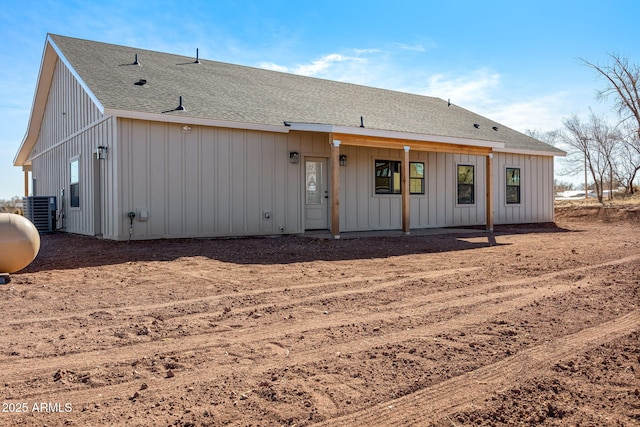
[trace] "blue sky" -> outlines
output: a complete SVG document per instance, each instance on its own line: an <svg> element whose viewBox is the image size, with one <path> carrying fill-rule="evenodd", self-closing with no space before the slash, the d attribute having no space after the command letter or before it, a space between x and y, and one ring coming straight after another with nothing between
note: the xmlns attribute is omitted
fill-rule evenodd
<svg viewBox="0 0 640 427"><path fill-rule="evenodd" d="M370 1L325 0L320 2L288 1L103 1L97 2L73 1L5 0L0 11L0 130L0 200L23 194L23 175L19 168L13 167L13 160L26 131L46 35L51 33L192 56L198 47L202 58L253 66L439 97L521 131L531 129L546 131L561 128L562 119L574 114L586 117L590 108L600 114L610 114L610 104L594 100L595 91L604 86L604 81L578 59L606 64L608 52L628 57L631 63L640 63L640 45L637 30L637 20L640 4L637 0L599 1L527 0L441 1Z"/></svg>

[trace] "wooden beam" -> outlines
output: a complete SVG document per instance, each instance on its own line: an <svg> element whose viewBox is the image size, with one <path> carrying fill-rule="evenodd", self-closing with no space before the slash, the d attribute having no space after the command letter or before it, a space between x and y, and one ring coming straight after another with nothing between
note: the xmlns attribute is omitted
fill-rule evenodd
<svg viewBox="0 0 640 427"><path fill-rule="evenodd" d="M410 233L410 173L409 154L410 146L403 146L403 155L401 165L401 183L402 205L402 230L404 234L409 235Z"/></svg>
<svg viewBox="0 0 640 427"><path fill-rule="evenodd" d="M27 197L29 196L29 174L28 170L24 170L24 196Z"/></svg>
<svg viewBox="0 0 640 427"><path fill-rule="evenodd" d="M491 153L486 156L486 230L493 232L494 228L493 219L493 154Z"/></svg>
<svg viewBox="0 0 640 427"><path fill-rule="evenodd" d="M339 201L340 197L340 174L339 157L341 140L332 139L331 144L331 185L331 233L335 239L339 239L340 219L339 217L340 213L340 205Z"/></svg>
<svg viewBox="0 0 640 427"><path fill-rule="evenodd" d="M340 134L334 134L334 137L340 140L342 144L347 145L359 146L377 148L398 149L402 150L409 142L411 145L411 149L415 151L423 151L444 153L487 156L493 149L489 147L481 147L466 145L461 145L424 141L412 141L377 137Z"/></svg>

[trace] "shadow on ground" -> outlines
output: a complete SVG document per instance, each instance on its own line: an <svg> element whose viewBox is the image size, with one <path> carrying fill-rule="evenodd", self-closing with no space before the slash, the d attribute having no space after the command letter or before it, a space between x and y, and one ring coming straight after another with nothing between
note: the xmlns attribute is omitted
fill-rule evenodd
<svg viewBox="0 0 640 427"><path fill-rule="evenodd" d="M169 261L186 257L204 257L230 263L243 264L284 264L315 261L328 261L384 258L413 254L471 250L500 245L500 236L527 233L556 233L569 231L552 224L537 224L529 227L523 226L499 227L492 233L475 229L457 229L453 235L449 232L440 234L354 238L337 240L308 238L300 236L259 237L226 239L182 239L118 242L64 233L59 233L42 236L40 253L31 265L17 274L50 270L72 269L119 264L125 262L154 261Z"/></svg>

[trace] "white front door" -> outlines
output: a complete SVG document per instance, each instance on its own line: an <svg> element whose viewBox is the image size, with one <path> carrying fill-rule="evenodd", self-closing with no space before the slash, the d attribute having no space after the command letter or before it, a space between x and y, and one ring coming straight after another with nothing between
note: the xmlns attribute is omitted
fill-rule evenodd
<svg viewBox="0 0 640 427"><path fill-rule="evenodd" d="M327 159L321 158L305 158L305 230L328 229L328 196Z"/></svg>

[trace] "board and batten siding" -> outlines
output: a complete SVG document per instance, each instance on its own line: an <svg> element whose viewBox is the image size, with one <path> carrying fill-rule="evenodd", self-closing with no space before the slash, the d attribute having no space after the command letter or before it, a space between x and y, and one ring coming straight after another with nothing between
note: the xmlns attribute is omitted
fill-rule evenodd
<svg viewBox="0 0 640 427"><path fill-rule="evenodd" d="M486 157L480 156L426 152L413 150L410 154L410 162L423 162L425 167L424 195L414 194L410 196L410 223L412 229L482 225L486 224ZM493 153L494 224L531 223L553 221L553 157L516 154ZM401 150L371 148L342 145L341 150L348 158L348 167L341 167L341 201L340 205L341 231L355 231L400 229L402 225L401 194L375 194L375 160L402 160ZM457 205L457 165L473 165L475 169L475 203L471 205ZM518 167L521 171L521 203L517 205L506 204L506 167Z"/></svg>
<svg viewBox="0 0 640 427"><path fill-rule="evenodd" d="M544 156L502 153L495 153L494 158L494 224L503 224L532 223L550 222L554 221L554 192L553 188L554 170L554 158L550 156ZM519 168L521 176L521 204L506 204L506 168Z"/></svg>
<svg viewBox="0 0 640 427"><path fill-rule="evenodd" d="M32 164L32 177L35 181L34 196L56 196L57 200L59 221L57 226L68 232L89 235L101 234L108 227L103 224L96 203L105 203L103 188L111 186L112 170L107 168L101 173L105 176L100 178L100 164L94 157L95 149L100 145L110 146L113 139L113 119L104 117L88 95L62 61L58 60L56 65L38 138L30 156ZM79 175L80 207L74 208L69 207L70 169L70 161L77 158L79 163ZM63 189L65 196L61 197Z"/></svg>
<svg viewBox="0 0 640 427"><path fill-rule="evenodd" d="M294 132L289 134L191 125L186 131L182 125L120 118L118 122L117 180L120 211L109 213L119 217L121 222L116 239L129 239L128 211L136 214L131 233L131 239L186 237L212 237L283 234L303 232L301 203L303 191L301 169L302 161L296 165L289 162L289 151L295 151L308 155L328 154L328 137Z"/></svg>
<svg viewBox="0 0 640 427"><path fill-rule="evenodd" d="M410 154L410 161L425 163L424 195L414 194L410 196L410 206L411 228L430 228L485 224L485 157L477 156L427 152L412 150ZM400 161L402 157L401 151L392 149L379 149L351 146L342 146L341 150L347 155L348 165L341 168L341 231L391 230L402 228L401 194L375 194L375 160L385 160ZM475 165L475 205L457 205L457 184L456 180L458 164Z"/></svg>

